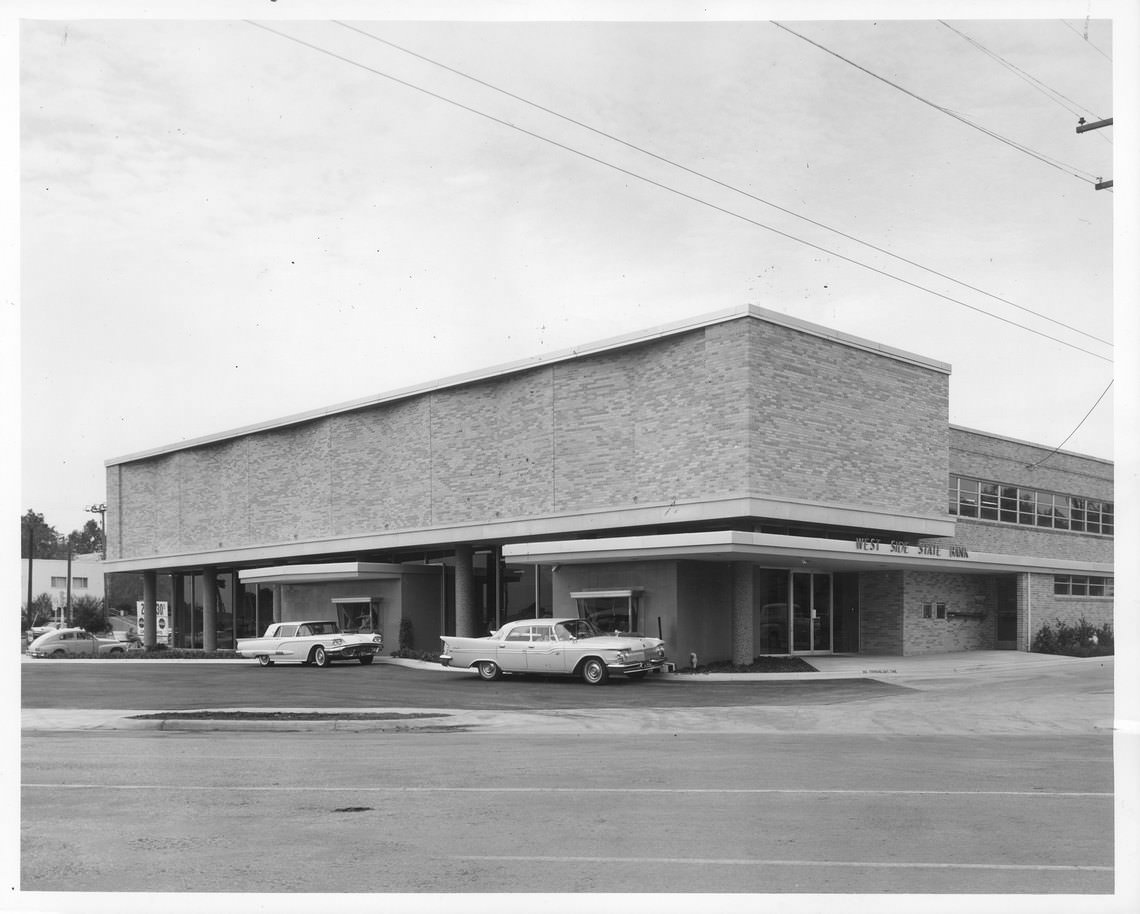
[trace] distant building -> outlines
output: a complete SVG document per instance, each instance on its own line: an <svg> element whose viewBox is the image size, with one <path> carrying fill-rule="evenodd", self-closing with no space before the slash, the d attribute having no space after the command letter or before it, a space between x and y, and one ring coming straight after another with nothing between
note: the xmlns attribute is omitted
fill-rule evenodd
<svg viewBox="0 0 1140 914"><path fill-rule="evenodd" d="M66 559L33 558L32 563L32 600L45 593L51 596L56 622L61 619L60 613L67 606L68 563ZM104 572L101 555L94 553L73 556L71 564L71 596L73 601L80 597L92 597L100 600L104 599ZM21 561L21 580L20 605L26 605L28 592L28 559L24 557Z"/></svg>
<svg viewBox="0 0 1140 914"><path fill-rule="evenodd" d="M743 660L766 654L858 653L895 655L1000 648L1027 650L1040 626L1057 618L1105 624L1113 619L1113 463L949 424L949 365L750 305L563 352L107 461L107 571L142 573L149 601L169 592L175 643L227 646L279 619L332 618L351 629L379 629L392 649L407 638L419 650L437 650L440 633L483 634L510 618L547 615L589 616L603 626L664 636L674 659Z"/></svg>

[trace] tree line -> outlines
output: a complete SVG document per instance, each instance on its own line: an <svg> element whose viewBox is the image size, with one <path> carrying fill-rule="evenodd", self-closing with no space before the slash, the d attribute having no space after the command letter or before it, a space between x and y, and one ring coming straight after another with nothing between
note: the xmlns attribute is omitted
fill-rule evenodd
<svg viewBox="0 0 1140 914"><path fill-rule="evenodd" d="M62 536L54 526L47 523L43 515L30 509L21 518L21 558L66 559L70 549L71 555L94 553L104 554L105 544L104 534L99 522L94 519L88 520L82 529L74 530Z"/></svg>
<svg viewBox="0 0 1140 914"><path fill-rule="evenodd" d="M21 557L25 562L31 557L32 561L50 559L67 559L69 555L98 554L105 557L105 535L98 521L91 519L82 528L63 535L39 513L29 509L21 518ZM141 593L141 577L133 574L114 574L105 576L106 600L88 595L73 595L68 624L95 632L107 630L106 611L108 607L120 613L133 614L136 601ZM30 607L25 592L21 600L21 632L59 618L50 593L33 594Z"/></svg>

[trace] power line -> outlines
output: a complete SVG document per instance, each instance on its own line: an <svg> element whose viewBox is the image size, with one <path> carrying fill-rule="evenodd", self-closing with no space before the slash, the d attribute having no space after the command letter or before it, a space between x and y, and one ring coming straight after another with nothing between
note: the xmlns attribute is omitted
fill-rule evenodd
<svg viewBox="0 0 1140 914"><path fill-rule="evenodd" d="M1110 358L965 302L778 229L731 210L609 162L565 144L529 130L427 89L299 38L250 20L245 20L249 24L318 52L479 116L658 188L748 223L831 256L889 278L989 317L1110 363Z"/></svg>
<svg viewBox="0 0 1140 914"><path fill-rule="evenodd" d="M1113 385L1115 379L1112 379L1085 415L1065 439L1052 451L1043 458L1035 463L1026 466L1026 469L1034 469L1044 463L1059 451L1073 436L1077 432L1103 399Z"/></svg>
<svg viewBox="0 0 1140 914"><path fill-rule="evenodd" d="M1099 48L1088 39L1087 32L1082 35L1081 31L1077 29L1064 19L1058 20L1080 37L1081 37L1084 43L1111 62L1112 60L1111 56Z"/></svg>
<svg viewBox="0 0 1140 914"><path fill-rule="evenodd" d="M942 25L962 38L978 50L996 61L1070 113L1081 116L1082 112L1099 119L1099 115L1064 95L983 45L975 39L946 22L942 20L938 20Z"/></svg>
<svg viewBox="0 0 1140 914"><path fill-rule="evenodd" d="M413 57L426 62L553 116L657 160L813 225L942 278L1098 342L1111 346L1111 342L978 287L835 228L788 209L773 202L680 163L516 94L360 28L334 19L338 25Z"/></svg>
<svg viewBox="0 0 1140 914"><path fill-rule="evenodd" d="M773 25L818 48L855 68L930 107L1021 152L1050 166L1088 183L1095 183L1092 173L1047 155L1001 135L919 95L849 59L825 46L777 22L773 22Z"/></svg>

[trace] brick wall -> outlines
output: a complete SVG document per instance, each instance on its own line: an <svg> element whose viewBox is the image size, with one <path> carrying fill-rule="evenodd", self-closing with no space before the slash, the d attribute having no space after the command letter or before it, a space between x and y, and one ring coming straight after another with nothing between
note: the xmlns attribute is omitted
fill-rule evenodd
<svg viewBox="0 0 1140 914"><path fill-rule="evenodd" d="M904 601L903 572L864 572L859 575L859 645L861 654L879 654L898 655L903 653L903 613Z"/></svg>
<svg viewBox="0 0 1140 914"><path fill-rule="evenodd" d="M962 429L950 428L950 472L987 481L1109 502L1114 500L1114 468L1110 462L1061 452L1053 454L1049 448ZM1035 527L969 518L957 518L955 538L937 541L961 545L972 551L1011 555L1023 555L1108 563L1114 561L1114 542L1111 536Z"/></svg>
<svg viewBox="0 0 1140 914"><path fill-rule="evenodd" d="M951 428L949 432L950 472L977 477L985 480L1096 499L1112 501L1114 497L1113 466L1111 462L1063 452L1052 453L1051 448L958 428Z"/></svg>
<svg viewBox="0 0 1140 914"><path fill-rule="evenodd" d="M903 655L909 655L987 649L994 649L996 645L997 587L996 578L990 575L967 575L932 572L905 572L904 577L903 622ZM939 602L946 604L948 615L946 619L924 619L922 613L922 603ZM985 617L954 617L955 612L983 612Z"/></svg>
<svg viewBox="0 0 1140 914"><path fill-rule="evenodd" d="M118 465L108 468L110 559L316 541L333 537L426 529L438 525L488 522L749 495L768 496L923 513L945 510L946 375L756 319L746 317L583 357Z"/></svg>
<svg viewBox="0 0 1140 914"><path fill-rule="evenodd" d="M1054 576L1046 574L1031 574L1029 578L1029 644L1042 626L1053 623L1059 620L1071 625L1079 622L1082 618L1095 627L1114 624L1114 600L1107 598L1094 598L1054 595ZM1023 589L1018 592L1020 601Z"/></svg>
<svg viewBox="0 0 1140 914"><path fill-rule="evenodd" d="M753 492L816 501L862 504L906 512L944 514L947 473L948 375L828 341L778 325L756 322L751 326L753 429L751 448Z"/></svg>

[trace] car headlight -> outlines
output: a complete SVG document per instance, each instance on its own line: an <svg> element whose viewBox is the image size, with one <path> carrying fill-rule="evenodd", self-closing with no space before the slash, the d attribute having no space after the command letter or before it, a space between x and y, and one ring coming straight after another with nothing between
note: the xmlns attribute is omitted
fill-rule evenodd
<svg viewBox="0 0 1140 914"><path fill-rule="evenodd" d="M657 658L662 659L665 657L665 650L663 645L659 645L656 649L656 654Z"/></svg>
<svg viewBox="0 0 1140 914"><path fill-rule="evenodd" d="M343 639L339 638L332 638L331 641L331 645L335 646L336 645L340 645L344 643Z"/></svg>
<svg viewBox="0 0 1140 914"><path fill-rule="evenodd" d="M382 636L378 635L374 635L372 639L373 643L382 644Z"/></svg>
<svg viewBox="0 0 1140 914"><path fill-rule="evenodd" d="M616 659L618 663L624 663L628 661L629 657L629 650L619 650L616 654Z"/></svg>

